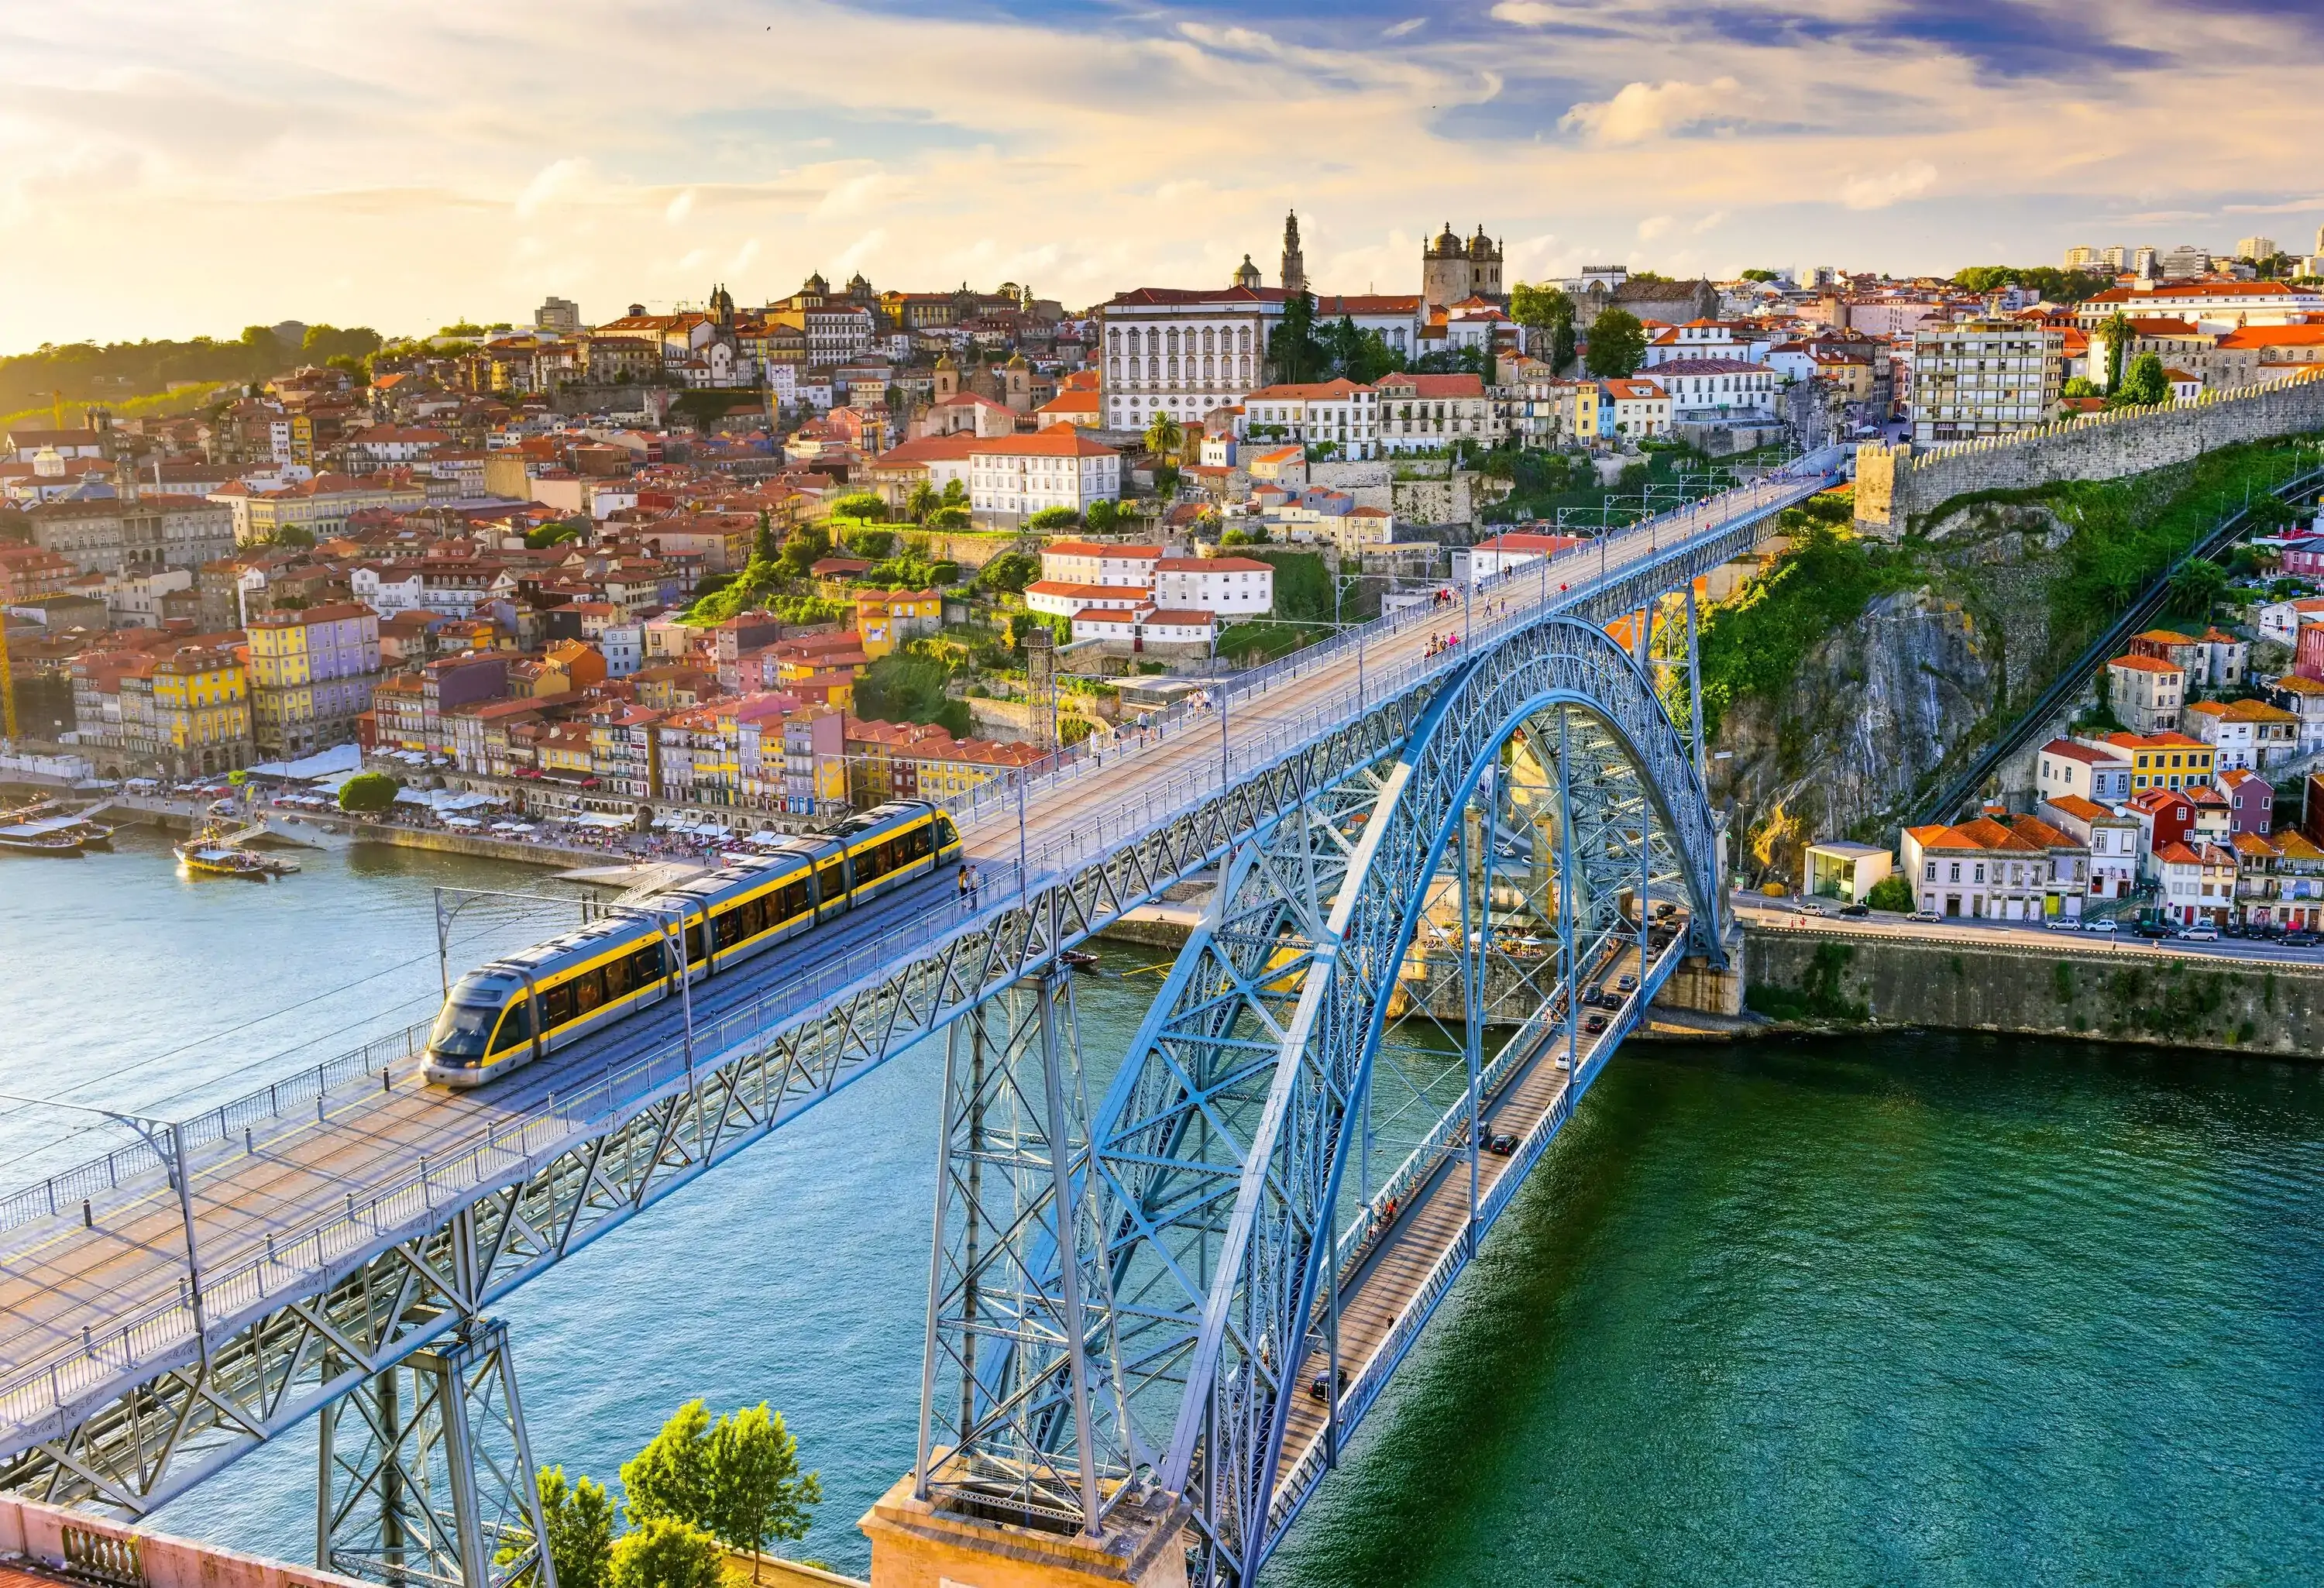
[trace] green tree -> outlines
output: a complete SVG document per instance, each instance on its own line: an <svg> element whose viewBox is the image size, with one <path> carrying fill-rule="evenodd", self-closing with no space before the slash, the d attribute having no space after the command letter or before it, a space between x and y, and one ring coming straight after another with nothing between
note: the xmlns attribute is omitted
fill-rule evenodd
<svg viewBox="0 0 2324 1588"><path fill-rule="evenodd" d="M2172 610L2200 623L2207 620L2229 589L2229 577L2226 569L2206 559L2192 559L2172 575L2169 586Z"/></svg>
<svg viewBox="0 0 2324 1588"><path fill-rule="evenodd" d="M856 682L854 695L856 715L863 718L892 722L936 723L945 726L956 737L967 737L973 724L964 702L949 698L945 689L951 671L941 660L910 651L896 651L872 662Z"/></svg>
<svg viewBox="0 0 2324 1588"><path fill-rule="evenodd" d="M696 1397L674 1412L650 1442L620 1469L625 1511L633 1528L659 1518L701 1526L713 1512L707 1454L711 1420L702 1399Z"/></svg>
<svg viewBox="0 0 2324 1588"><path fill-rule="evenodd" d="M614 1508L604 1488L585 1475L568 1484L563 1468L552 1465L539 1473L538 1483L545 1540L558 1588L607 1588L613 1537Z"/></svg>
<svg viewBox="0 0 2324 1588"><path fill-rule="evenodd" d="M1876 882L1867 896L1866 902L1871 909L1904 913L1912 911L1916 906L1912 886L1904 877L1892 874ZM560 1578L559 1588L564 1588Z"/></svg>
<svg viewBox="0 0 2324 1588"><path fill-rule="evenodd" d="M807 524L794 529L783 544L780 563L783 572L792 577L805 577L815 563L829 554L831 544L829 532L820 525Z"/></svg>
<svg viewBox="0 0 2324 1588"><path fill-rule="evenodd" d="M2118 308L2099 326L2099 334L2107 343L2107 387L2109 392L2118 391L2122 383L2126 350L2135 333L2130 319Z"/></svg>
<svg viewBox="0 0 2324 1588"><path fill-rule="evenodd" d="M804 1538L822 1494L817 1473L799 1471L796 1439L788 1433L783 1418L764 1404L722 1416L712 1431L706 1452L712 1506L709 1531L731 1546L753 1552L753 1580L758 1578L757 1555L772 1540Z"/></svg>
<svg viewBox="0 0 2324 1588"><path fill-rule="evenodd" d="M1160 460L1175 458L1185 443L1185 430L1177 420L1167 413L1157 411L1149 421L1144 435L1147 447Z"/></svg>
<svg viewBox="0 0 2324 1588"><path fill-rule="evenodd" d="M976 582L988 590L1020 595L1028 584L1039 577L1040 565L1038 558L1027 553L1008 552L992 559L980 571Z"/></svg>
<svg viewBox="0 0 2324 1588"><path fill-rule="evenodd" d="M1303 291L1285 300L1284 312L1268 343L1268 355L1276 367L1276 380L1286 383L1298 383L1316 380L1330 360L1330 351L1314 335L1314 300L1312 294Z"/></svg>
<svg viewBox="0 0 2324 1588"><path fill-rule="evenodd" d="M1748 281L1765 282L1772 282L1779 279L1777 272L1766 269L1754 268L1743 270L1740 273L1740 279Z"/></svg>
<svg viewBox="0 0 2324 1588"><path fill-rule="evenodd" d="M2149 352L2141 355L2133 362L2111 401L2116 406L2153 406L2170 402L2172 394L2168 378L2158 353Z"/></svg>
<svg viewBox="0 0 2324 1588"><path fill-rule="evenodd" d="M1635 314L1616 305L1601 311L1592 324L1589 335L1586 366L1591 374L1603 378L1625 378L1640 365L1646 346L1644 328Z"/></svg>
<svg viewBox="0 0 2324 1588"><path fill-rule="evenodd" d="M1101 499L1090 504L1084 516L1086 528L1093 533L1107 533L1114 530L1120 516L1120 508L1113 500Z"/></svg>
<svg viewBox="0 0 2324 1588"><path fill-rule="evenodd" d="M946 504L933 511L927 521L927 528L937 531L964 531L972 528L972 515L967 506L960 504Z"/></svg>
<svg viewBox="0 0 2324 1588"><path fill-rule="evenodd" d="M386 811L392 806L400 786L392 777L381 772L363 772L350 779L339 787L338 800L342 811L356 814L375 814Z"/></svg>
<svg viewBox="0 0 2324 1588"><path fill-rule="evenodd" d="M1575 307L1571 297L1556 285L1532 285L1520 282L1513 289L1510 300L1510 316L1534 334L1533 350L1536 355L1545 355L1537 339L1546 336L1550 344L1545 355L1554 368L1563 369L1572 358L1575 343L1574 331Z"/></svg>
<svg viewBox="0 0 2324 1588"><path fill-rule="evenodd" d="M2065 382L2061 391L2061 396L2068 400L2099 396L2103 395L2097 384L2084 376L2074 376Z"/></svg>
<svg viewBox="0 0 2324 1588"><path fill-rule="evenodd" d="M675 1518L656 1516L622 1537L612 1545L607 1578L608 1588L722 1588L724 1554L717 1539L707 1531Z"/></svg>
<svg viewBox="0 0 2324 1588"><path fill-rule="evenodd" d="M842 497L834 503L831 511L832 516L871 522L883 522L888 515L888 506L884 499L873 492L859 492Z"/></svg>
<svg viewBox="0 0 2324 1588"><path fill-rule="evenodd" d="M1081 522L1080 515L1072 509L1061 505L1040 509L1026 519L1022 526L1025 531L1038 533L1058 532L1079 527Z"/></svg>
<svg viewBox="0 0 2324 1588"><path fill-rule="evenodd" d="M924 523L938 504L939 498L936 489L924 478L915 485L906 497L905 509L908 517L916 523Z"/></svg>
<svg viewBox="0 0 2324 1588"><path fill-rule="evenodd" d="M969 498L964 481L956 475L946 481L940 496L940 505L948 507L956 506L965 508L969 503Z"/></svg>
<svg viewBox="0 0 2324 1588"><path fill-rule="evenodd" d="M779 558L779 543L773 529L770 512L761 508L758 513L751 559L752 562L773 565Z"/></svg>

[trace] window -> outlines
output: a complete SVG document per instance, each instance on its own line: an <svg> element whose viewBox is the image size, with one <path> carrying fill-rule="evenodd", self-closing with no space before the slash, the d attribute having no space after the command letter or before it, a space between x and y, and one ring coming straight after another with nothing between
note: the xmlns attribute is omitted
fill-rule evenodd
<svg viewBox="0 0 2324 1588"><path fill-rule="evenodd" d="M492 1052L495 1055L530 1042L531 1039L531 1010L529 999L521 993L513 1000L501 1023L499 1030L493 1042Z"/></svg>

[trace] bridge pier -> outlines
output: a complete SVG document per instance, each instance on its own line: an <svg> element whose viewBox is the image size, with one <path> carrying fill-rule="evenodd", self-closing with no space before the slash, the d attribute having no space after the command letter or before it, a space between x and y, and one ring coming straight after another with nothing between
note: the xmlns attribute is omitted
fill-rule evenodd
<svg viewBox="0 0 2324 1588"><path fill-rule="evenodd" d="M918 1477L907 1473L864 1515L858 1525L872 1545L871 1588L1092 1588L1100 1584L1141 1588L1187 1588L1188 1508L1176 1497L1156 1489L1117 1504L1105 1514L1103 1530L1095 1536L976 1517L917 1496Z"/></svg>
<svg viewBox="0 0 2324 1588"><path fill-rule="evenodd" d="M540 1544L543 1535L535 1477L504 1323L482 1317L466 1320L451 1340L414 1353L324 1408L319 1417L316 1564L324 1569L395 1588L503 1588L528 1578L540 1588L556 1588L553 1569Z"/></svg>

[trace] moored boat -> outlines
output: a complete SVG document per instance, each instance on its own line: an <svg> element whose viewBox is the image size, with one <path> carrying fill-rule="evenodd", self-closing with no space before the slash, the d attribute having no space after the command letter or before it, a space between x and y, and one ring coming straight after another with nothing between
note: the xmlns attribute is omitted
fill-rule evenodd
<svg viewBox="0 0 2324 1588"><path fill-rule="evenodd" d="M86 826L74 817L68 816L20 819L0 828L0 851L31 854L78 855L83 852L87 841L81 829Z"/></svg>
<svg viewBox="0 0 2324 1588"><path fill-rule="evenodd" d="M196 838L174 846L174 852L181 863L190 873L209 875L266 878L295 872L299 868L295 862L262 854L254 851Z"/></svg>

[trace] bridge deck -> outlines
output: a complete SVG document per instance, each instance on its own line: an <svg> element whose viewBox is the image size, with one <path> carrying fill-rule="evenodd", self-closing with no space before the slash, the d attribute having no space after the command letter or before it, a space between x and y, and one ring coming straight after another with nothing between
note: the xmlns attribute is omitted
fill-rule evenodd
<svg viewBox="0 0 2324 1588"><path fill-rule="evenodd" d="M1367 1375L1395 1366L1382 1353L1399 1356L1410 1344L1408 1316L1434 1305L1429 1284L1469 1237L1470 1186L1466 1156L1456 1146L1415 1194L1343 1288L1339 1303L1338 1356L1350 1387L1342 1401L1357 1399ZM1563 1027L1558 1025L1536 1036L1534 1050L1488 1099L1482 1113L1487 1134L1513 1134L1521 1143L1565 1101L1572 1085ZM1327 1433L1328 1407L1310 1388L1329 1377L1329 1349L1319 1345L1300 1366L1287 1417L1280 1471L1287 1475L1313 1467ZM1483 1211L1505 1177L1525 1174L1532 1159L1479 1153L1476 1205ZM1576 1034L1576 1062L1586 1077L1599 1051L1621 1040L1627 1022L1610 1020L1606 1032ZM1590 979L1607 985L1622 974L1638 974L1640 958L1634 945L1603 958Z"/></svg>
<svg viewBox="0 0 2324 1588"><path fill-rule="evenodd" d="M191 1202L203 1274L260 1260L273 1236L282 1266L268 1294L300 1293L319 1266L290 1251L293 1242L429 1160L440 1164L475 1147L486 1131L524 1121L550 1101L676 1039L681 1011L675 999L477 1093L451 1093L400 1075L385 1092L343 1093L307 1119L270 1121L244 1150L239 1141L195 1164ZM165 1316L185 1297L185 1233L175 1196L158 1172L96 1202L86 1227L77 1205L0 1233L0 1389L18 1385L131 1320ZM1029 789L1021 836L1015 808L988 813L967 833L969 855L986 882L982 909L996 912L1010 903L1020 842L1037 873L1085 853L1089 835L1120 831L1145 800L1151 815L1221 776L1222 740L1217 713L1204 711L1143 745L1109 752L1103 768ZM696 988L697 1029L779 983L823 992L817 971L840 966L899 923L954 921L951 878L936 878ZM1282 678L1229 702L1231 739L1239 747L1359 706L1355 669L1334 663ZM1680 540L1735 522L1743 512L1722 508L1722 515L1609 537L1542 589L1553 609L1569 605L1592 583L1655 559ZM1461 627L1461 606L1428 613L1370 643L1368 698L1378 701L1382 676L1419 665L1432 638ZM1475 610L1476 640L1488 639L1496 605L1500 625L1529 621L1541 599L1519 587ZM1749 509L1807 494L1804 482L1786 482Z"/></svg>

